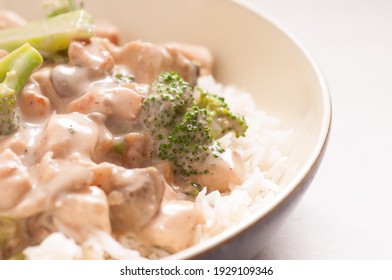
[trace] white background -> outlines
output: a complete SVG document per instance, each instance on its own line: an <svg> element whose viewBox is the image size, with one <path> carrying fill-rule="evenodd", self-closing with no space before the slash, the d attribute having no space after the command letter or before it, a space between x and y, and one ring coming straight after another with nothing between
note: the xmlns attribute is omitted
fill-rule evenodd
<svg viewBox="0 0 392 280"><path fill-rule="evenodd" d="M297 209L274 237L269 245L259 254L258 259L392 259L392 98L392 0L245 0L275 20L292 34L309 50L324 73L330 88L333 106L333 118L332 131L328 148L318 173Z"/></svg>

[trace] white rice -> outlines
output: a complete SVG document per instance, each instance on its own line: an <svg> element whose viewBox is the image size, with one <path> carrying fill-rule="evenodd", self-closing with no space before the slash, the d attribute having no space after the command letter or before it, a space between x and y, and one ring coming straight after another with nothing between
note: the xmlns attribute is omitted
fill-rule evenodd
<svg viewBox="0 0 392 280"><path fill-rule="evenodd" d="M232 111L245 115L249 127L245 137L237 138L232 134L228 134L219 140L224 148L233 147L241 154L246 163L246 179L242 185L233 187L231 193L223 195L216 191L207 194L207 189L203 189L196 198L196 203L203 211L206 222L205 226L199 229L199 243L212 237L248 218L276 196L280 189L278 184L286 168L289 147L291 130L282 130L280 120L257 109L251 95L232 86L224 86L215 82L211 76L199 78L199 86L211 92L216 93L224 97ZM120 243L129 245L130 240L122 241L117 241L108 234L101 231L95 231L91 233L91 238L80 246L60 233L54 233L49 236L38 246L28 248L23 251L27 259L104 259L108 258L121 259L140 259L140 254L137 250L127 249ZM160 258L168 254L161 250L157 249L149 254L149 258ZM142 250L135 241L132 247Z"/></svg>
<svg viewBox="0 0 392 280"><path fill-rule="evenodd" d="M233 86L224 86L215 82L211 75L198 80L200 87L223 96L232 111L245 115L249 127L245 137L237 138L232 134L228 134L219 140L224 148L234 147L242 156L246 163L246 179L242 185L233 187L231 193L223 195L217 191L207 194L207 190L203 189L196 198L196 202L203 210L206 220L206 225L201 240L205 240L246 219L259 210L268 202L276 196L280 189L278 183L285 171L288 157L283 152L287 152L290 141L291 130L282 130L280 121L275 117L271 116L256 108L254 100L250 94L239 90Z"/></svg>

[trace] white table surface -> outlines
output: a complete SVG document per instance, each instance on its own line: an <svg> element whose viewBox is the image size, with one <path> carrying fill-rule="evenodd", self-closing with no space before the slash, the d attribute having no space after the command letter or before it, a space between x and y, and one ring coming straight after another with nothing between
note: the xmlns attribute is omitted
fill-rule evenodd
<svg viewBox="0 0 392 280"><path fill-rule="evenodd" d="M387 259L392 260L392 13L392 0L245 0L274 19L291 32L311 53L322 69L329 84L333 106L333 122L330 140L325 157L313 182L298 206L276 235L272 237L271 243L257 256L262 259Z"/></svg>

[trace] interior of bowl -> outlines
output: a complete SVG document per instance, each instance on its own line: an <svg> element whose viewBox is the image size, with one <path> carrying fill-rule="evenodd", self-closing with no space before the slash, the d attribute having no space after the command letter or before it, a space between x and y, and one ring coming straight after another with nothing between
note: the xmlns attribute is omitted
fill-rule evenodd
<svg viewBox="0 0 392 280"><path fill-rule="evenodd" d="M318 69L302 47L270 20L237 1L217 0L166 0L162 1L148 0L84 0L84 7L97 18L107 18L119 27L122 32L122 42L134 39L140 39L159 43L171 41L194 43L206 46L213 52L216 61L215 76L219 82L236 85L252 94L259 108L281 119L284 128L293 128L294 136L287 169L280 183L284 191L276 198L275 205L292 191L306 174L317 159L327 137L330 119L330 102L326 86ZM39 4L41 0L25 1L3 0L0 4L6 8L12 9L28 19L39 18L43 15ZM193 254L198 250L196 245L189 254ZM261 212L256 219L262 217L265 213Z"/></svg>

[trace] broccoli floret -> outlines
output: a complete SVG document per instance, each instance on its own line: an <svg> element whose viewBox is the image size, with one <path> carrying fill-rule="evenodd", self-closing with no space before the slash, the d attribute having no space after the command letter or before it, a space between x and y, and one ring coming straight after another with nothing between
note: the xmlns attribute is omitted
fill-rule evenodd
<svg viewBox="0 0 392 280"><path fill-rule="evenodd" d="M73 11L78 9L77 5L76 5L75 1L71 0L46 0L42 2L42 7L44 11L48 17L52 17L61 14Z"/></svg>
<svg viewBox="0 0 392 280"><path fill-rule="evenodd" d="M43 53L52 53L67 49L71 41L75 39L86 40L93 36L95 33L95 26L92 18L85 10L78 10L61 14L53 17L38 21L31 22L23 26L1 30L0 33L0 49L4 49L8 51L12 51L25 43L29 43L38 50Z"/></svg>
<svg viewBox="0 0 392 280"><path fill-rule="evenodd" d="M231 131L235 132L236 137L244 136L248 126L244 117L244 116L234 113L230 110L228 106L223 97L213 94L207 92L199 88L200 96L196 103L199 106L207 110L211 119L210 130L211 128L211 133L214 139L218 139L224 135Z"/></svg>
<svg viewBox="0 0 392 280"><path fill-rule="evenodd" d="M12 133L19 128L19 118L15 110L15 106L17 99L17 94L21 91L27 80L33 71L42 64L43 59L39 52L28 44L25 44L0 60L0 135L7 135Z"/></svg>
<svg viewBox="0 0 392 280"><path fill-rule="evenodd" d="M181 120L185 112L191 105L193 101L192 89L189 84L182 79L176 72L164 72L158 76L158 77L151 86L149 95L143 100L142 115L144 123L150 130L152 135L158 137L162 137L167 135L167 130L172 128L175 123Z"/></svg>
<svg viewBox="0 0 392 280"><path fill-rule="evenodd" d="M195 104L192 88L175 72L166 72L161 74L151 86L149 95L144 99L142 109L142 118L145 126L149 129L154 142L154 147L152 152L152 156L173 163L173 170L175 175L188 176L198 174L209 173L201 163L209 157L219 157L224 150L216 139L226 133L232 130L236 132L237 136L244 135L247 126L244 118L231 112L224 100L217 96L204 93L202 93L200 98Z"/></svg>
<svg viewBox="0 0 392 280"><path fill-rule="evenodd" d="M193 106L187 110L181 122L175 125L166 138L159 141L158 154L160 159L172 162L174 169L174 173L186 176L208 172L209 170L201 169L199 163L205 160L208 156L212 155L218 157L224 150L219 143L214 140L210 132L209 125L212 122L206 110L197 106Z"/></svg>

